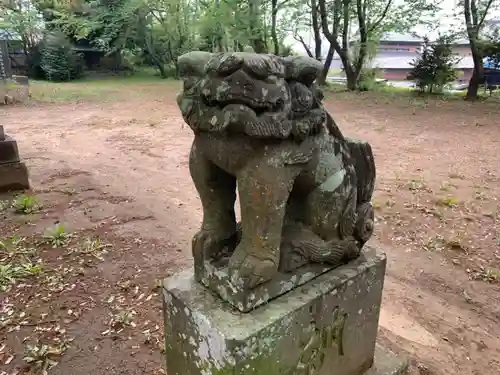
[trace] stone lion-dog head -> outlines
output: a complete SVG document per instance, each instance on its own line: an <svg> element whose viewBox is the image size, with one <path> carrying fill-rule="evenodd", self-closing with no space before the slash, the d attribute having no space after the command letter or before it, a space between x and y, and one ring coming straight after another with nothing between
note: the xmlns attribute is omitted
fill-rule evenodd
<svg viewBox="0 0 500 375"><path fill-rule="evenodd" d="M253 137L285 139L291 138L301 140L312 134L317 133L325 121L326 115L321 103L323 96L315 81L322 70L322 64L316 60L306 57L280 57L273 55L246 53L242 52L214 53L194 51L182 55L178 60L179 70L184 83L183 91L179 94L177 100L184 119L194 132L204 132L245 134Z"/></svg>

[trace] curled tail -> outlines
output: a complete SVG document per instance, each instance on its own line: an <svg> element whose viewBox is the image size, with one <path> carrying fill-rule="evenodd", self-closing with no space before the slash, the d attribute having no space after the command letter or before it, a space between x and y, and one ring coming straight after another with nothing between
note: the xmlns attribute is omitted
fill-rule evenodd
<svg viewBox="0 0 500 375"><path fill-rule="evenodd" d="M365 244L372 235L374 227L374 212L371 203L376 177L376 171L372 148L368 142L346 139L346 143L349 149L356 173L357 179L357 217L354 232L354 236L359 242L361 246Z"/></svg>
<svg viewBox="0 0 500 375"><path fill-rule="evenodd" d="M357 179L357 203L360 205L371 201L375 183L376 173L375 163L371 146L368 142L349 139L345 139L355 167Z"/></svg>
<svg viewBox="0 0 500 375"><path fill-rule="evenodd" d="M330 134L341 144L343 143L347 148L351 157L352 162L355 167L357 183L357 204L360 205L364 203L370 202L373 194L376 175L376 171L373 154L371 146L368 142L350 139L343 136L340 130L330 114L326 112L326 126Z"/></svg>

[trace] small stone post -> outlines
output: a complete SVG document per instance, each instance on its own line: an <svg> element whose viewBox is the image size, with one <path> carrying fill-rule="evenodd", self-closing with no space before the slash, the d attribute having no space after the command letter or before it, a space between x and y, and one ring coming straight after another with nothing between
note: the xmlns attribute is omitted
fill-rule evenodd
<svg viewBox="0 0 500 375"><path fill-rule="evenodd" d="M11 77L12 73L10 61L8 53L7 44L8 43L4 40L0 40L0 79L6 80L6 79Z"/></svg>
<svg viewBox="0 0 500 375"><path fill-rule="evenodd" d="M0 192L29 189L30 187L28 175L28 170L25 164L20 160L17 142L9 136L5 134L3 126L0 124Z"/></svg>

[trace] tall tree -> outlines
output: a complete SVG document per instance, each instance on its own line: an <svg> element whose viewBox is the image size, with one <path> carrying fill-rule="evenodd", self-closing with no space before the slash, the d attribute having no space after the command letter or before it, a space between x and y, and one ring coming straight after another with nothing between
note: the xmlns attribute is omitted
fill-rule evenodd
<svg viewBox="0 0 500 375"><path fill-rule="evenodd" d="M33 49L41 38L44 29L42 16L31 0L12 0L2 2L0 6L0 28L11 34L12 39L20 38L21 45L25 54L28 55Z"/></svg>
<svg viewBox="0 0 500 375"><path fill-rule="evenodd" d="M342 62L347 81L347 88L355 91L362 69L364 68L369 51L370 44L386 31L407 31L421 21L423 17L435 12L436 4L421 0L409 0L397 5L394 0L318 0L323 34L340 58ZM357 39L356 54L351 49L352 45L351 40L352 36Z"/></svg>
<svg viewBox="0 0 500 375"><path fill-rule="evenodd" d="M99 0L90 4L85 12L75 12L66 8L66 12L59 11L56 18L52 23L76 39L84 38L89 39L96 45L110 53L118 53L124 49L140 49L151 63L157 67L162 77L167 77L166 64L176 67L178 56L194 47L194 29L193 24L196 16L189 0Z"/></svg>
<svg viewBox="0 0 500 375"><path fill-rule="evenodd" d="M231 50L242 51L247 48L252 48L255 52L262 53L268 51L268 37L269 29L268 24L272 22L270 9L272 5L270 1L266 0L196 0L195 3L201 4L200 11L199 33L202 40L202 44L204 49L216 51L227 51ZM279 32L276 24L275 34L278 39ZM278 2L277 6L279 11L282 4ZM197 30L196 23L192 27Z"/></svg>
<svg viewBox="0 0 500 375"><path fill-rule="evenodd" d="M319 61L323 59L322 50L322 41L323 41L319 11L317 0L296 0L292 2L290 9L290 15L285 18L288 25L287 32L292 35L295 40L300 43L309 57L317 59ZM303 35L311 35L312 31L313 43L312 47Z"/></svg>
<svg viewBox="0 0 500 375"><path fill-rule="evenodd" d="M484 80L483 52L481 46L481 30L483 29L485 20L492 7L499 5L493 0L463 0L462 4L467 36L469 40L472 57L474 65L473 73L469 82L468 89L466 95L466 100L476 100L478 97L478 92L479 86Z"/></svg>
<svg viewBox="0 0 500 375"><path fill-rule="evenodd" d="M271 0L271 36L273 44L274 54L276 55L280 55L280 47L282 43L279 39L278 34L278 15L280 11L281 11L289 5L291 1L289 0Z"/></svg>
<svg viewBox="0 0 500 375"><path fill-rule="evenodd" d="M335 52L334 46L330 44L326 57L323 54L323 36L321 23L320 10L318 0L307 0L306 2L299 0L293 4L295 11L291 13L289 32L292 34L293 38L301 44L308 56L317 60L323 62L323 70L318 82L320 84L325 84L326 80ZM305 40L304 35L311 35L312 31L312 46Z"/></svg>

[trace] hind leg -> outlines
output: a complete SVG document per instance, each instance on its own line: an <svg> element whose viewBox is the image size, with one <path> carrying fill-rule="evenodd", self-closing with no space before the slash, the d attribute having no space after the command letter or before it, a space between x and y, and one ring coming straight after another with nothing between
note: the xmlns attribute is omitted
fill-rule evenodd
<svg viewBox="0 0 500 375"><path fill-rule="evenodd" d="M345 240L333 239L329 241L325 241L316 234L309 228L304 226L300 223L292 223L285 227L283 233L283 239L281 247L281 255L280 270L283 272L290 272L307 264L314 263L323 263L335 266L340 265L351 259L356 258L359 252L358 247L354 241L350 240Z"/></svg>
<svg viewBox="0 0 500 375"><path fill-rule="evenodd" d="M324 240L327 241L334 239L345 239L351 237L354 231L354 225L356 217L356 206L357 202L356 187L356 176L353 167L349 166L330 175L309 194L306 200L305 211L305 220L312 230Z"/></svg>
<svg viewBox="0 0 500 375"><path fill-rule="evenodd" d="M357 201L356 186L356 177L353 168L349 166L333 174L329 177L313 191L309 195L306 200L305 221L307 225L321 240L317 241L302 241L299 246L309 261L339 265L358 256L360 248L354 236L355 227L357 215L356 210Z"/></svg>

